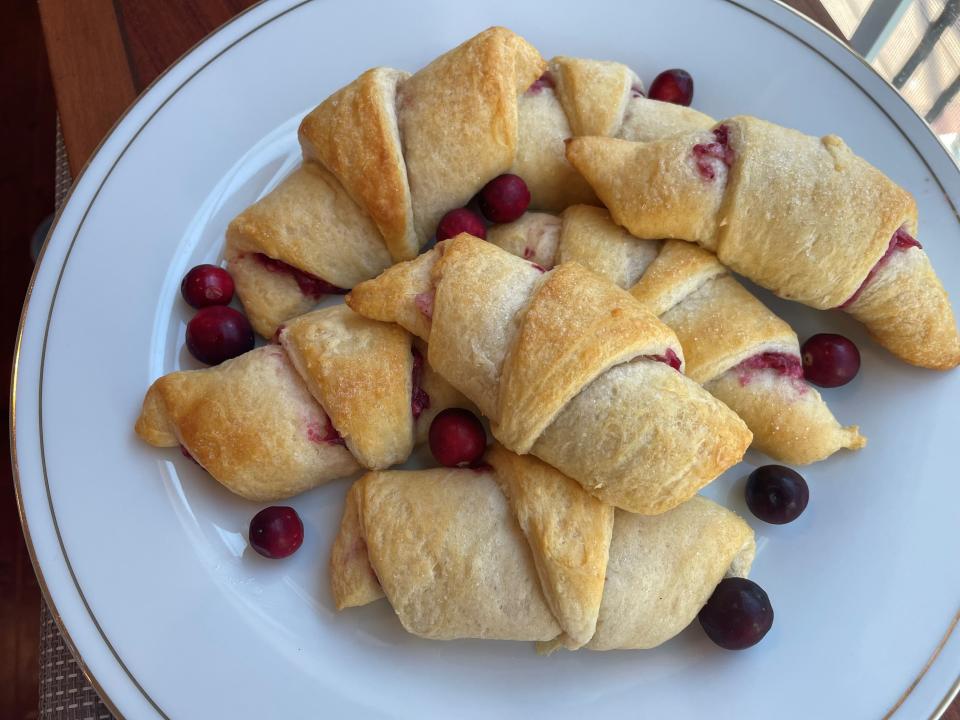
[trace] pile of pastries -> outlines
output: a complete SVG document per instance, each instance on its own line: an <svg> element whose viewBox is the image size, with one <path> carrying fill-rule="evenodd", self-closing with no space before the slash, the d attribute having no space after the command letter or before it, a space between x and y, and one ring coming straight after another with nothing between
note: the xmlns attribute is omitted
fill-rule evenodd
<svg viewBox="0 0 960 720"><path fill-rule="evenodd" d="M849 339L823 335L801 347L795 331L735 279L731 270L782 297L820 309L840 308L864 324L879 344L910 364L944 371L960 364L960 338L946 294L918 240L915 199L833 135L817 138L744 115L719 121L688 107L693 83L683 71L668 71L646 92L636 73L620 63L565 57L545 61L531 44L503 27L479 33L415 73L377 67L322 101L300 124L303 164L228 225L224 267L198 266L184 280L183 295L198 311L186 330L189 351L212 367L163 375L148 389L135 430L149 445L179 448L228 490L262 504L286 499L337 478L353 477L329 561L330 584L338 610L386 599L407 631L427 639L488 638L534 641L539 649L651 649L677 634L697 616L709 636L725 648L752 646L769 629L774 613L762 588L746 578L755 552L754 533L741 517L696 493L755 448L778 462L802 466L867 444L857 427L839 422L812 384L840 385L856 373L860 358ZM783 468L752 477L755 501L780 523L802 512L808 492L798 473ZM281 558L298 548L304 527L291 507L268 507L251 522L250 544L264 555ZM389 470L427 440L442 468L415 471ZM346 304L314 309L330 294L346 294ZM244 313L227 306L235 295Z"/></svg>

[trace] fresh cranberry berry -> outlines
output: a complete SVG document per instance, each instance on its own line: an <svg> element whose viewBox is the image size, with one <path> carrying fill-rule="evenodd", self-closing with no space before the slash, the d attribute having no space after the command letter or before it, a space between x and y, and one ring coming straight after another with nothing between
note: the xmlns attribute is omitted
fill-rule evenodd
<svg viewBox="0 0 960 720"><path fill-rule="evenodd" d="M197 309L214 305L227 305L231 302L234 292L234 283L231 276L225 269L209 264L202 264L191 269L182 280L181 287L181 293L184 299L188 304Z"/></svg>
<svg viewBox="0 0 960 720"><path fill-rule="evenodd" d="M436 240L441 241L455 236L465 232L478 238L486 239L486 226L482 218L475 212L467 208L458 208L445 214L438 225L436 232Z"/></svg>
<svg viewBox="0 0 960 720"><path fill-rule="evenodd" d="M437 461L446 467L457 467L471 465L479 461L486 449L486 435L483 427L478 418L467 410L460 408L449 408L442 411L433 419L429 431L429 443L431 451Z"/></svg>
<svg viewBox="0 0 960 720"><path fill-rule="evenodd" d="M809 489L803 477L792 469L779 465L765 465L757 468L749 475L745 491L746 502L753 515L770 524L783 524L791 522L801 515L809 501Z"/></svg>
<svg viewBox="0 0 960 720"><path fill-rule="evenodd" d="M774 613L766 593L757 583L745 578L731 577L722 580L698 615L702 627L710 639L720 647L730 650L739 650L753 646L763 638L772 626Z"/></svg>
<svg viewBox="0 0 960 720"><path fill-rule="evenodd" d="M488 220L495 223L504 223L511 222L521 217L527 209L530 203L531 196L526 184L519 176L511 174L503 174L487 183L481 190L479 194L479 203L481 211Z"/></svg>
<svg viewBox="0 0 960 720"><path fill-rule="evenodd" d="M689 106L692 101L694 89L693 79L687 71L680 69L669 69L657 75L650 87L648 98L685 106Z"/></svg>
<svg viewBox="0 0 960 720"><path fill-rule="evenodd" d="M271 506L260 511L251 520L249 530L249 541L254 550L264 557L275 559L288 557L301 547L304 537L304 526L298 514L291 506Z"/></svg>
<svg viewBox="0 0 960 720"><path fill-rule="evenodd" d="M857 375L860 367L860 356L857 346L849 339L839 334L824 333L811 336L803 345L801 349L804 377L812 383L825 388L839 387L848 383Z"/></svg>
<svg viewBox="0 0 960 720"><path fill-rule="evenodd" d="M211 306L199 310L187 325L186 334L186 343L189 350L195 358L209 365L216 365L228 359L241 355L254 348L254 335L251 325L245 316L233 308L222 306Z"/></svg>

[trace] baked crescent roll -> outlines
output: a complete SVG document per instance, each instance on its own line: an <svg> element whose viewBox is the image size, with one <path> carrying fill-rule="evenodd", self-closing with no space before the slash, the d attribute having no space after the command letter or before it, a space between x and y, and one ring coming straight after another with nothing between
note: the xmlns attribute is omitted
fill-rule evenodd
<svg viewBox="0 0 960 720"><path fill-rule="evenodd" d="M741 458L752 436L741 420L729 409L680 372L683 352L675 334L626 292L576 263L565 263L549 271L463 233L415 259L390 268L379 277L356 286L347 298L349 306L374 320L396 322L427 341L431 366L489 417L494 436L508 448L520 454L532 453L576 480L604 502L636 512L654 514L678 505Z"/></svg>
<svg viewBox="0 0 960 720"><path fill-rule="evenodd" d="M858 449L866 443L856 426L841 427L815 389L803 380L798 339L792 329L734 279L712 254L684 241L638 240L614 223L605 209L581 205L568 208L561 216L533 212L512 223L490 227L487 239L496 245L547 268L572 260L622 286L661 318L676 333L685 353L686 373L740 415L753 434L753 446L778 460L796 465L818 461L843 448Z"/></svg>
<svg viewBox="0 0 960 720"><path fill-rule="evenodd" d="M378 274L390 263L414 258L446 212L464 205L491 179L509 170L526 179L534 208L558 211L575 202L597 202L592 189L564 158L564 141L572 135L599 134L645 141L682 130L710 128L714 120L693 110L644 98L638 77L623 64L565 57L546 63L529 43L509 30L495 26L470 39L412 75L392 68L373 68L325 100L305 117L298 130L305 163L268 195L242 213L229 225L227 247L228 266L236 279L237 291L256 331L268 338L284 320L308 311L322 294L341 291Z"/></svg>
<svg viewBox="0 0 960 720"><path fill-rule="evenodd" d="M880 343L903 360L922 367L948 369L960 364L960 339L948 297L916 239L917 208L912 196L852 151L835 135L818 138L742 115L723 121L711 130L693 131L642 144L607 138L574 138L567 147L567 159L583 174L617 222L639 238L673 238L696 242L715 253L722 263L781 296L820 309L841 308L863 322Z"/></svg>
<svg viewBox="0 0 960 720"><path fill-rule="evenodd" d="M363 468L383 468L406 460L416 443L424 440L434 415L446 407L470 405L426 364L412 336L401 328L368 320L339 305L310 313L287 323L279 334L280 344L261 347L212 368L171 373L156 380L147 392L135 430L144 441L159 448L179 446L230 491L254 501L270 501L293 496L330 480L355 473Z"/></svg>
<svg viewBox="0 0 960 720"><path fill-rule="evenodd" d="M328 568L337 609L367 604L385 595L407 632L430 639L482 638L537 641L541 651L585 647L596 650L653 648L674 636L691 622L725 575L747 576L756 549L750 527L733 513L699 496L655 517L635 515L600 502L559 471L530 456L518 456L495 444L483 468L372 472L359 479L350 490Z"/></svg>

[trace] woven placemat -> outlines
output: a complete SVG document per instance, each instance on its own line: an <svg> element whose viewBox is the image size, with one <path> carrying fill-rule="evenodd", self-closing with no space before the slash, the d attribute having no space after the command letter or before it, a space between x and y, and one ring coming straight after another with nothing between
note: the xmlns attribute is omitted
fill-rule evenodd
<svg viewBox="0 0 960 720"><path fill-rule="evenodd" d="M109 711L87 679L63 638L51 612L45 602L41 600L41 624L39 690L39 720L113 720L114 716ZM55 204L57 209L62 205L72 184L64 143L58 122L57 132Z"/></svg>

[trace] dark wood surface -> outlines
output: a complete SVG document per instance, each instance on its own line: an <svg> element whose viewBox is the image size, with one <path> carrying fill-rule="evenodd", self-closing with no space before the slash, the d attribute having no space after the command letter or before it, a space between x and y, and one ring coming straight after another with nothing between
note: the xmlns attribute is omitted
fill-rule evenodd
<svg viewBox="0 0 960 720"><path fill-rule="evenodd" d="M55 145L55 106L36 4L27 0L6 0L0 3L0 149L0 236L3 258L0 262L0 381L8 405L11 363L20 310L32 268L28 245L35 229L53 209ZM22 536L15 501L9 452L0 454L0 718L16 720L37 717L40 593ZM8 415L3 411L3 437L8 437Z"/></svg>
<svg viewBox="0 0 960 720"><path fill-rule="evenodd" d="M255 1L249 0L38 0L57 104L72 171L78 173L109 129L140 92L194 44ZM16 325L16 312L30 272L26 236L52 206L53 118L47 69L39 49L36 7L27 0L0 1L0 26L9 29L1 47L4 60L4 95L1 107L6 152L14 153L23 174L12 189L6 173L14 166L4 161L0 237L10 244L3 264L4 333L11 345ZM4 466L0 492L0 586L0 718L36 717L36 696L38 599L36 585L26 557L12 499L9 465ZM841 32L818 0L786 0L788 4L843 39ZM39 118L16 136L9 125L22 117ZM953 705L944 720L960 720L960 704ZM29 68L26 76L5 68Z"/></svg>

